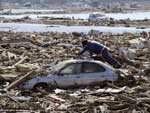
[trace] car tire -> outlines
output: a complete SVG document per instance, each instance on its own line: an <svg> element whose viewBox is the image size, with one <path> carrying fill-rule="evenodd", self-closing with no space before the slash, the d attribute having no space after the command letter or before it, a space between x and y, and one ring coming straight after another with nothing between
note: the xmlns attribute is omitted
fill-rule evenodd
<svg viewBox="0 0 150 113"><path fill-rule="evenodd" d="M44 83L40 83L36 84L33 88L33 91L38 92L44 91L48 91L49 87L48 89L48 84Z"/></svg>

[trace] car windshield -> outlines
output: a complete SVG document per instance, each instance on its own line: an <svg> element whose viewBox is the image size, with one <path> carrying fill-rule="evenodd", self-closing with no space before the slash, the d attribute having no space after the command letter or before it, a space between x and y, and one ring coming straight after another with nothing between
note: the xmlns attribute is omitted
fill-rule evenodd
<svg viewBox="0 0 150 113"><path fill-rule="evenodd" d="M59 63L50 67L50 71L51 69L50 73L53 74L57 73L61 68L62 68L67 64L64 62L59 62Z"/></svg>

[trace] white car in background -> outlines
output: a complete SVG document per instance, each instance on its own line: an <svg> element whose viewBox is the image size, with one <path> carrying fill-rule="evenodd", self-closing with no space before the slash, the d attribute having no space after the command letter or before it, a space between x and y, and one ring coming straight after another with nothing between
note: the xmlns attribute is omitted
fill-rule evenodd
<svg viewBox="0 0 150 113"><path fill-rule="evenodd" d="M56 65L51 67L52 71L49 75L43 76L38 76L22 84L21 87L23 89L33 89L37 90L38 88L45 89L50 88L48 89L60 88L64 88L80 86L95 85L100 83L104 81L117 81L119 78L119 74L110 66L103 63L99 61L93 60L68 60L59 63Z"/></svg>
<svg viewBox="0 0 150 113"><path fill-rule="evenodd" d="M109 18L102 14L98 14L100 13L96 14L90 14L88 20L90 22L99 22L109 20Z"/></svg>

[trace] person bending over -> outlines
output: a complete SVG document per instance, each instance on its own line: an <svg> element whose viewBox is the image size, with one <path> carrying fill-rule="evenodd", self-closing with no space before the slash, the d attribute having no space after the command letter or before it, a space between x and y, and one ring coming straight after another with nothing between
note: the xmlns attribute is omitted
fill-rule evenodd
<svg viewBox="0 0 150 113"><path fill-rule="evenodd" d="M90 54L91 57L93 54L99 55L103 55L102 56L105 60L106 61L115 68L120 68L121 66L121 65L117 60L113 58L109 51L107 47L100 43L96 41L95 41L86 40L82 41L83 50L79 53L79 57L81 55L86 51L88 51Z"/></svg>

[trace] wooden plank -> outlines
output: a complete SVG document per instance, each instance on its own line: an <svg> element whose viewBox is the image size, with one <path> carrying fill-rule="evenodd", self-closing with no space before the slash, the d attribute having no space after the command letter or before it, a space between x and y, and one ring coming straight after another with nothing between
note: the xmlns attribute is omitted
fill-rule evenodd
<svg viewBox="0 0 150 113"><path fill-rule="evenodd" d="M14 88L26 80L26 78L30 76L33 72L34 71L31 71L29 72L23 76L21 77L17 80L12 83L7 87L6 86L6 90L10 90L10 89Z"/></svg>

